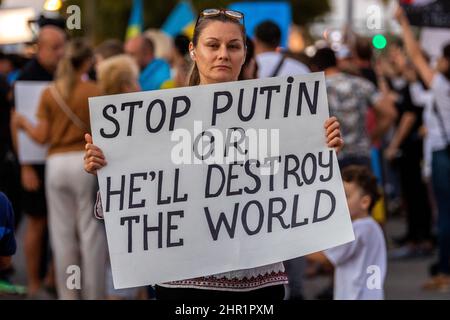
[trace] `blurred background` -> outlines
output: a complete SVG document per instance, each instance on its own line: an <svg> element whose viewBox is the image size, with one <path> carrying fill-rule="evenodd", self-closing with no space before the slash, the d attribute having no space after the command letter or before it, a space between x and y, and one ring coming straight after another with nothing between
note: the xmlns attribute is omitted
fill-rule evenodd
<svg viewBox="0 0 450 320"><path fill-rule="evenodd" d="M268 20L276 24L280 33L279 43L274 50L313 70L318 70L313 59L319 49L330 48L336 57L340 72L364 78L372 82L378 93L391 97L395 108L395 116L381 136L370 139L371 168L376 176L383 196L372 213L384 232L388 250L388 263L385 291L385 299L450 299L450 285L437 286L434 291L424 288L424 283L437 274L437 210L433 192L430 188L430 164L427 156L431 151L422 146L426 140L427 122L426 117L409 93L401 90L418 80L403 44L403 30L392 14L399 3L403 6L412 26L412 30L431 66L435 67L445 44L450 41L450 2L443 0L316 0L260 1L167 0L161 1L133 0L0 0L0 74L6 79L5 100L14 100L12 89L23 68L38 52L37 42L41 29L49 25L56 26L68 34L69 38L83 38L94 51L97 62L112 55L105 44L112 40L117 41L110 47L124 53L123 44L141 34L152 40L154 57L168 64L168 76L153 89L185 86L190 63L187 49L198 13L207 8L228 8L244 12L244 22L250 39L254 39L257 26ZM19 159L10 145L5 153L3 172L13 173L5 163L14 163L18 175L0 175L3 182L0 187L12 201L16 212L17 252L13 258L13 266L4 276L5 281L0 286L0 299L26 298L33 272L29 266L26 244L29 233L26 216L21 210ZM314 264L303 265L298 297L309 299L332 299L332 273ZM49 299L57 298L51 279L44 290L31 297ZM429 225L425 236L410 233L416 223ZM365 132L370 133L376 122L375 115L368 110ZM417 146L413 155L416 166L404 167L411 157L411 145ZM140 298L152 298L153 293L150 289L141 294ZM417 199L422 195L426 198L417 213ZM49 248L48 238L42 231L39 237L47 237L41 246ZM97 71L93 67L89 73L90 79L95 80ZM254 69L249 79L259 75ZM2 126L9 126L9 116ZM17 182L17 189L10 188Z"/></svg>

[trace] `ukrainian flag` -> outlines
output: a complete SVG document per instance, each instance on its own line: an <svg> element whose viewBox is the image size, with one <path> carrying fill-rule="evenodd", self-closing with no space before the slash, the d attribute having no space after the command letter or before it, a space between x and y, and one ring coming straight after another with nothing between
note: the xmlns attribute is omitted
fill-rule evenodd
<svg viewBox="0 0 450 320"><path fill-rule="evenodd" d="M130 16L126 34L126 38L127 40L136 36L142 33L143 29L143 5L142 0L133 0L132 8Z"/></svg>
<svg viewBox="0 0 450 320"><path fill-rule="evenodd" d="M183 34L191 38L192 38L195 23L196 19L196 15L192 7L188 1L180 1L176 7L172 11L164 23L161 28L165 33L173 37L179 34Z"/></svg>

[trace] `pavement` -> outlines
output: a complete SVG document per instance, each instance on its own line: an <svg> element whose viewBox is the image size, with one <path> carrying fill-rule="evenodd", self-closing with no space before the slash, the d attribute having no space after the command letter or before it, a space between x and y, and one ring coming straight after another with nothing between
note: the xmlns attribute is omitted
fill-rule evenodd
<svg viewBox="0 0 450 320"><path fill-rule="evenodd" d="M427 257L405 259L403 260L388 260L388 266L387 277L385 281L385 298L388 300L450 300L450 292L445 292L425 291L421 289L422 284L428 279L428 268L436 259L436 252L432 255ZM13 259L14 266L16 271L12 278L13 284L26 285L25 261L23 251L24 222L22 223L16 236L18 245L17 252ZM325 276L316 277L305 279L304 286L304 295L306 299L314 299L330 282L330 278ZM389 246L387 247L392 248L391 241L392 238L401 236L405 230L405 225L403 217L396 217L388 220L385 230ZM25 295L2 295L0 299L25 299ZM51 296L47 296L44 298L51 298Z"/></svg>

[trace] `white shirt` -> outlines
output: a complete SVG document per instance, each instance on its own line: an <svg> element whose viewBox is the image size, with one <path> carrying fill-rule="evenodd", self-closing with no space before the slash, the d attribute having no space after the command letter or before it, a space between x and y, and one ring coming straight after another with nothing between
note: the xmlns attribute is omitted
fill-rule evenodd
<svg viewBox="0 0 450 320"><path fill-rule="evenodd" d="M445 149L446 141L450 140L450 83L440 72L434 75L431 85L431 91L433 92L436 103L440 114L444 124L447 137L444 139L442 131L440 124L438 127L441 139L442 145L440 149L434 149L434 151L439 150Z"/></svg>
<svg viewBox="0 0 450 320"><path fill-rule="evenodd" d="M261 78L271 77L277 66L281 60L284 54L277 52L264 52L256 56L256 60L258 67L258 77ZM300 62L291 58L286 58L284 62L277 75L278 76L292 76L306 74L310 72L307 66Z"/></svg>
<svg viewBox="0 0 450 320"><path fill-rule="evenodd" d="M383 287L386 274L387 259L386 254L386 243L381 228L373 218L369 217L352 221L355 237L355 241L326 250L324 253L330 261L335 266L334 281L334 300L380 300L384 299L384 292Z"/></svg>
<svg viewBox="0 0 450 320"><path fill-rule="evenodd" d="M433 109L433 104L435 100L433 92L431 90L427 90L418 82L416 82L411 84L409 88L411 99L414 105L424 107L423 116L423 121L428 133L424 137L423 149L424 157L424 164L422 168L422 173L424 177L431 177L431 169L432 151L439 150L445 148L445 142L442 135L436 115Z"/></svg>

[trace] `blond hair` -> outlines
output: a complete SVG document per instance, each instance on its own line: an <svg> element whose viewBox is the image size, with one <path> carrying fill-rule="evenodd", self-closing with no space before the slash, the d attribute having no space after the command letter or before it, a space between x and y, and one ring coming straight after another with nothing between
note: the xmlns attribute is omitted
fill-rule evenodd
<svg viewBox="0 0 450 320"><path fill-rule="evenodd" d="M106 59L99 63L97 70L99 85L103 94L115 94L122 93L124 85L132 84L137 81L139 74L139 69L134 59L124 54L118 55Z"/></svg>
<svg viewBox="0 0 450 320"><path fill-rule="evenodd" d="M83 39L74 39L69 44L62 59L58 64L58 65L55 77L55 84L57 89L64 99L69 99L76 84L80 80L78 72L80 71L86 61L93 58L93 52L90 46L89 47Z"/></svg>

